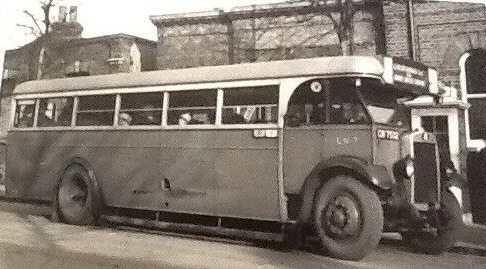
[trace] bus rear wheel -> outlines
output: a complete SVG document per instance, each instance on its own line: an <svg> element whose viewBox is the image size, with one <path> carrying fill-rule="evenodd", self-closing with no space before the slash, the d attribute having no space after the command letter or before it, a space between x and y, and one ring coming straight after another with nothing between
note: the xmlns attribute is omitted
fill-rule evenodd
<svg viewBox="0 0 486 269"><path fill-rule="evenodd" d="M88 172L82 167L78 165L72 165L65 170L57 190L57 211L60 219L68 224L81 225L90 225L95 223L95 217L93 211L93 189Z"/></svg>
<svg viewBox="0 0 486 269"><path fill-rule="evenodd" d="M378 245L383 228L383 210L378 195L373 191L354 178L347 176L337 176L324 183L318 192L316 197L314 211L314 225L321 242L324 251L329 255L336 258L350 260L357 260L361 259Z"/></svg>

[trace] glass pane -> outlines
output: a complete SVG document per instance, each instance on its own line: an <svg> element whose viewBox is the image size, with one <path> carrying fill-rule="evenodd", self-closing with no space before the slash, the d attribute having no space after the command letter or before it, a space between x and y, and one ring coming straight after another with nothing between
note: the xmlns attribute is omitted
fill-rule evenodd
<svg viewBox="0 0 486 269"><path fill-rule="evenodd" d="M425 116L421 118L422 122L422 127L423 127L425 131L433 133L434 131L433 117L427 116Z"/></svg>
<svg viewBox="0 0 486 269"><path fill-rule="evenodd" d="M447 133L448 131L448 117L446 116L437 116L436 118L435 116L436 124L436 132L439 133Z"/></svg>
<svg viewBox="0 0 486 269"><path fill-rule="evenodd" d="M109 111L114 110L115 106L115 95L101 95L97 96L85 96L79 97L78 111L83 111L102 110Z"/></svg>
<svg viewBox="0 0 486 269"><path fill-rule="evenodd" d="M182 109L180 110L172 110L168 112L168 125L192 125L211 124L215 124L215 109Z"/></svg>
<svg viewBox="0 0 486 269"><path fill-rule="evenodd" d="M78 113L77 118L76 125L79 126L109 126L113 125L113 120L114 112L90 112L88 113Z"/></svg>
<svg viewBox="0 0 486 269"><path fill-rule="evenodd" d="M278 117L278 108L275 104L275 106L239 106L229 107L223 108L222 115L222 122L225 124L248 124L271 123L277 123Z"/></svg>
<svg viewBox="0 0 486 269"><path fill-rule="evenodd" d="M216 107L216 100L217 90L201 90L199 91L195 91L173 92L170 93L169 104L169 108L192 107Z"/></svg>
<svg viewBox="0 0 486 269"><path fill-rule="evenodd" d="M101 96L87 96L79 97L79 105L77 113L77 117L76 126L109 126L113 125L114 112L115 106L115 95L103 95Z"/></svg>
<svg viewBox="0 0 486 269"><path fill-rule="evenodd" d="M121 106L118 124L119 126L138 125L161 125L163 98L163 93L141 93L139 94L125 94L121 95Z"/></svg>
<svg viewBox="0 0 486 269"><path fill-rule="evenodd" d="M325 79L313 80L303 83L295 90L290 99L286 116L286 125L292 127L298 127L302 125L318 125L325 124L329 120L330 89L330 81Z"/></svg>
<svg viewBox="0 0 486 269"><path fill-rule="evenodd" d="M199 91L171 92L169 99L168 122L169 125L190 125L211 124L215 124L216 102L217 90L202 90Z"/></svg>
<svg viewBox="0 0 486 269"><path fill-rule="evenodd" d="M37 126L42 127L65 126L70 126L71 124L73 105L73 98L52 98L50 99L41 99Z"/></svg>
<svg viewBox="0 0 486 269"><path fill-rule="evenodd" d="M14 127L23 128L29 127L33 127L35 110L35 100L18 100L17 103L15 118Z"/></svg>
<svg viewBox="0 0 486 269"><path fill-rule="evenodd" d="M265 86L263 87L253 87L229 89L224 90L224 96L222 116L222 124L244 124L267 123L277 123L278 119L278 86Z"/></svg>
<svg viewBox="0 0 486 269"><path fill-rule="evenodd" d="M486 99L482 98L470 98L468 100L471 105L469 109L469 123L470 133L471 139L486 139L486 121L484 117L484 114L486 110Z"/></svg>
<svg viewBox="0 0 486 269"><path fill-rule="evenodd" d="M267 104L271 104L278 105L278 86L265 86L263 87L254 87L231 89L224 89L224 99L223 106L242 105L252 105Z"/></svg>
<svg viewBox="0 0 486 269"><path fill-rule="evenodd" d="M357 90L355 84L355 79L333 79L331 85L331 94L330 117L330 123L343 124L359 124L370 123L362 103L357 94Z"/></svg>
<svg viewBox="0 0 486 269"><path fill-rule="evenodd" d="M153 108L157 108L161 109L163 104L163 93L158 92L156 93L147 93L125 94L121 94L121 109L138 109Z"/></svg>

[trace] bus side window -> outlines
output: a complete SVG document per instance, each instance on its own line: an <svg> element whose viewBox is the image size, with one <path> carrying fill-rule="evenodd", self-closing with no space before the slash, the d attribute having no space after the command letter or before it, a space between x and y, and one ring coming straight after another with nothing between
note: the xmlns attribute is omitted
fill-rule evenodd
<svg viewBox="0 0 486 269"><path fill-rule="evenodd" d="M113 125L115 106L115 95L101 95L97 96L83 96L79 97L79 101L77 113L77 117L76 126L111 126Z"/></svg>
<svg viewBox="0 0 486 269"><path fill-rule="evenodd" d="M14 127L18 128L22 128L33 127L34 123L35 105L36 100L18 100L17 103L15 116Z"/></svg>
<svg viewBox="0 0 486 269"><path fill-rule="evenodd" d="M270 123L277 123L278 117L278 99L279 97L278 86L263 86L259 87L252 87L229 89L224 90L222 118L222 124L247 124Z"/></svg>
<svg viewBox="0 0 486 269"><path fill-rule="evenodd" d="M138 93L134 94L121 94L121 103L119 119L118 126L136 125L161 125L163 104L163 93Z"/></svg>
<svg viewBox="0 0 486 269"><path fill-rule="evenodd" d="M171 92L169 96L168 121L168 125L200 125L215 124L216 106L216 100L217 90L197 90L191 91Z"/></svg>
<svg viewBox="0 0 486 269"><path fill-rule="evenodd" d="M37 126L42 127L65 126L70 126L71 124L73 105L73 98L53 98L49 99L40 99L40 106L38 116L38 121Z"/></svg>

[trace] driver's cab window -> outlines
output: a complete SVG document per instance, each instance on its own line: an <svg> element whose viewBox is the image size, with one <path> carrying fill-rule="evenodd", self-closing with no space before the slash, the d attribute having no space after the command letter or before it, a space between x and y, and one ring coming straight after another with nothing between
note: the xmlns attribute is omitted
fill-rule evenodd
<svg viewBox="0 0 486 269"><path fill-rule="evenodd" d="M362 80L350 79L333 79L332 88L330 112L330 118L329 123L336 124L364 124L369 123L368 117L365 109L358 95L356 82L357 84Z"/></svg>
<svg viewBox="0 0 486 269"><path fill-rule="evenodd" d="M326 124L360 124L369 123L369 119L356 90L356 79L319 79L306 82L300 85L294 92L290 99L286 116L286 126L292 127L321 125Z"/></svg>

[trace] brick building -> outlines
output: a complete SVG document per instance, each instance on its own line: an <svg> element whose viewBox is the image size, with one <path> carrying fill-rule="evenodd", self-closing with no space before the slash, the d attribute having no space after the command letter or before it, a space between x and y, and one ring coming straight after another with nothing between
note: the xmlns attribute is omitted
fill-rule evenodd
<svg viewBox="0 0 486 269"><path fill-rule="evenodd" d="M332 23L329 18L317 9L304 4L295 4L282 3L276 4L246 6L233 8L229 13L216 9L212 11L180 14L159 15L150 17L153 23L157 26L158 32L157 69L167 69L207 65L214 65L296 58L326 56L333 56L341 54L337 37L332 30ZM354 54L365 55L385 54L384 32L374 30L381 27L381 5L375 0L366 5L361 4L354 17L355 24L354 47Z"/></svg>
<svg viewBox="0 0 486 269"><path fill-rule="evenodd" d="M316 8L305 4L280 3L237 7L228 12L216 9L208 12L156 15L150 17L158 31L157 69L166 69L206 65L230 64L234 63L335 55L339 53L337 36L333 31L331 21ZM451 86L459 87L459 58L470 49L486 47L486 8L484 4L416 0L412 1L402 0L367 1L361 0L354 21L354 54L363 55L386 54L397 57L412 58L438 69L442 77L442 81Z"/></svg>

